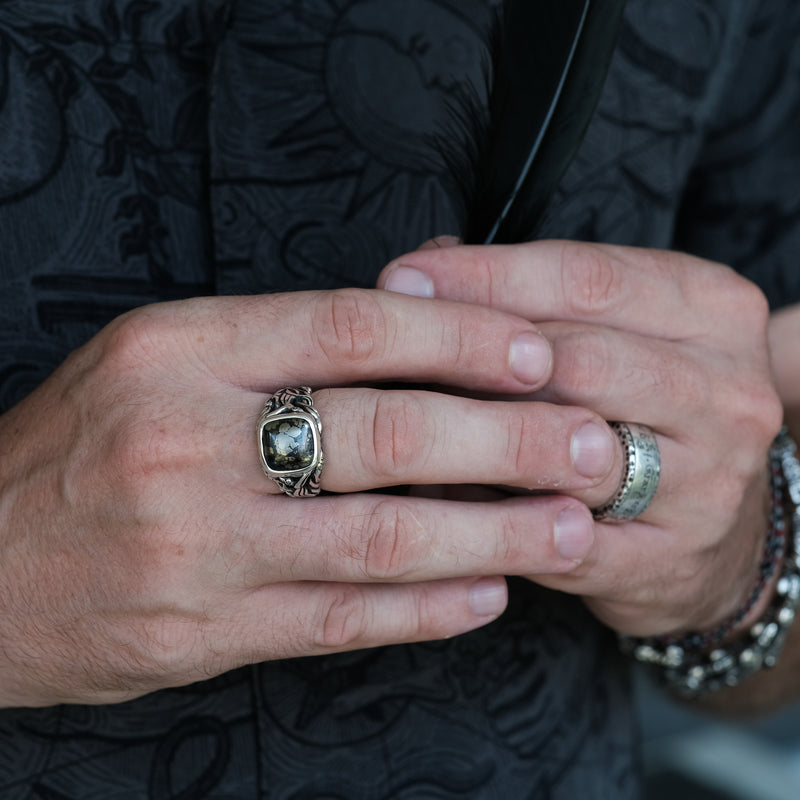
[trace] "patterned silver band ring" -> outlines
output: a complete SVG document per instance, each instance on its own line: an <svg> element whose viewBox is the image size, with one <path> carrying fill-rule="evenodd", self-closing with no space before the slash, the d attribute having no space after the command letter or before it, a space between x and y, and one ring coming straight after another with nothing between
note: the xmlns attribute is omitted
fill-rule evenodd
<svg viewBox="0 0 800 800"><path fill-rule="evenodd" d="M280 390L268 398L257 422L257 439L262 468L267 476L286 494L293 497L311 497L320 493L320 477L324 461L321 442L322 426L320 417L313 404L310 387L288 387Z"/></svg>
<svg viewBox="0 0 800 800"><path fill-rule="evenodd" d="M634 519L641 515L651 503L657 491L661 468L660 451L654 434L648 427L633 423L611 422L610 425L620 439L625 457L625 473L619 489L613 498L606 504L593 510L595 520L620 521Z"/></svg>

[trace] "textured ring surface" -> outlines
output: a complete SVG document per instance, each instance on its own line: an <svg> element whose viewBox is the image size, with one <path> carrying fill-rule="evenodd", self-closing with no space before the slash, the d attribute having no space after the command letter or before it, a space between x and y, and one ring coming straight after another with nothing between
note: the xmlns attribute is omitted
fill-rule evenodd
<svg viewBox="0 0 800 800"><path fill-rule="evenodd" d="M619 489L613 498L606 504L593 510L594 519L616 521L634 519L642 514L650 504L656 493L660 477L661 465L659 448L654 434L648 427L633 423L611 422L610 426L620 438L625 456L625 473Z"/></svg>
<svg viewBox="0 0 800 800"><path fill-rule="evenodd" d="M310 497L319 494L323 457L321 437L322 427L320 416L314 407L310 387L286 387L269 397L259 417L257 427L257 440L262 467L265 473L285 494L295 497Z"/></svg>

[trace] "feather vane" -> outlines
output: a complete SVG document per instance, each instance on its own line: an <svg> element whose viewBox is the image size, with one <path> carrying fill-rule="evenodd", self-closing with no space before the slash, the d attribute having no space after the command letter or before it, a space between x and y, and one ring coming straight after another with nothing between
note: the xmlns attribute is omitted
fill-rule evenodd
<svg viewBox="0 0 800 800"><path fill-rule="evenodd" d="M492 74L489 102L489 120L477 152L478 172L467 220L465 241L472 243L509 243L532 239L547 204L583 138L597 104L616 43L625 0L506 0L499 29L493 41Z"/></svg>

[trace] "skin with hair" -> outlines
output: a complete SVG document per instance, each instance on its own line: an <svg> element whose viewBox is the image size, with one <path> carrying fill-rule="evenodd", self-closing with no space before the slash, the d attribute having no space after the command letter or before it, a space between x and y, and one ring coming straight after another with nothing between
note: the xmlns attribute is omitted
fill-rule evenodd
<svg viewBox="0 0 800 800"><path fill-rule="evenodd" d="M489 250L457 247L458 241L444 237L431 246L397 260L381 275L379 286L490 306L534 319L553 346L555 367L548 385L534 395L537 400L589 407L608 419L636 420L654 428L662 451L662 479L653 505L635 522L595 525L595 543L580 565L566 575L533 577L548 586L582 595L599 618L620 632L637 636L711 629L742 606L756 579L769 512L764 456L783 416L793 435L800 435L800 366L795 345L800 335L800 306L769 316L761 291L725 267L677 253L555 242ZM757 674L743 685L702 699L702 706L719 713L740 714L770 711L799 695L800 635L793 629L778 668ZM769 604L778 575L731 635L734 639L757 619ZM552 273L554 264L560 265L560 281L542 279Z"/></svg>
<svg viewBox="0 0 800 800"><path fill-rule="evenodd" d="M0 700L5 706L112 702L187 683L251 662L453 636L496 619L506 603L505 575L515 574L583 597L599 618L624 633L649 634L711 626L741 604L756 571L766 515L765 454L783 413L769 366L766 303L758 289L725 267L674 253L544 241L513 247L428 247L393 262L380 278L381 291L355 290L192 300L141 308L116 320L70 358L41 387L0 420L0 435L11 445L0 467L0 549L6 578L0 590ZM314 394L324 427L323 497L308 501L284 497L260 470L253 426L268 392L305 383L329 387ZM613 496L622 472L620 445L604 420L617 418L648 424L658 435L664 464L658 497L639 520L620 525L593 522L589 509ZM426 497L365 492L396 484L454 486ZM512 496L490 490L464 497L462 486L485 483L538 490ZM386 381L437 385L450 391L369 388Z"/></svg>
<svg viewBox="0 0 800 800"><path fill-rule="evenodd" d="M168 686L182 685L252 662L452 636L495 619L506 605L505 573L570 571L576 561L557 552L555 533L558 522L590 532L588 505L613 491L618 467L611 458L602 473L590 478L575 473L570 460L569 437L588 423L604 424L594 411L565 407L554 413L539 404L496 403L425 391L380 391L363 385L388 380L446 384L465 392L529 393L546 383L552 367L551 349L530 321L502 311L363 289L239 298L202 299L145 307L118 319L67 360L40 388L0 419L0 435L9 447L0 470L3 563L0 700L5 706L116 702ZM338 493L308 501L285 497L260 471L254 425L267 393L305 382L328 387L314 396L325 427L322 489ZM363 492L393 484L476 483L491 469L504 483L535 486L546 454L549 474L574 495L466 504ZM546 426L553 432L541 449L511 459L520 429Z"/></svg>

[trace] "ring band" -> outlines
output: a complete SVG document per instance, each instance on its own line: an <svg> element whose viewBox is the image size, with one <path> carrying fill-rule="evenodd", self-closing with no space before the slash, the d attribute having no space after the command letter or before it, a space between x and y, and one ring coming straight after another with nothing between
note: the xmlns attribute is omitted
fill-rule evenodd
<svg viewBox="0 0 800 800"><path fill-rule="evenodd" d="M611 422L610 426L620 439L625 457L625 473L617 494L606 504L592 511L595 520L619 521L635 519L645 511L655 496L659 481L661 466L659 447L652 430L645 426L631 423Z"/></svg>
<svg viewBox="0 0 800 800"><path fill-rule="evenodd" d="M288 387L280 390L268 398L258 420L257 427L257 440L262 467L266 475L286 494L293 497L311 497L320 493L320 477L323 465L323 457L321 437L322 427L320 416L314 407L310 387Z"/></svg>

